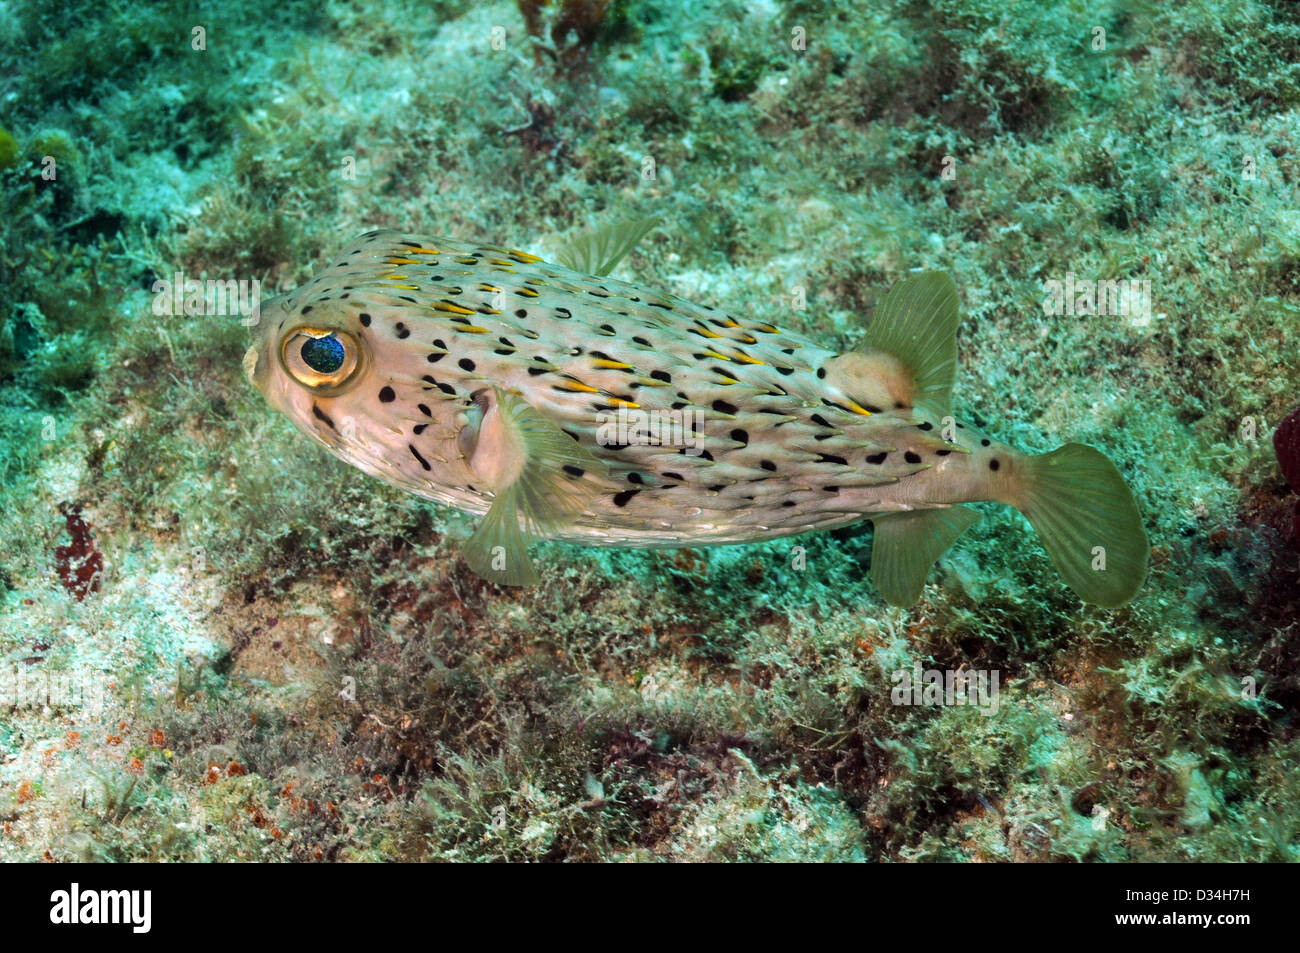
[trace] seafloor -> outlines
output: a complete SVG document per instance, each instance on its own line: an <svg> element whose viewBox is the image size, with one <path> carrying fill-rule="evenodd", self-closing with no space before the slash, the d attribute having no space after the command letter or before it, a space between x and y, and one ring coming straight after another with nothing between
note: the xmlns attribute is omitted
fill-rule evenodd
<svg viewBox="0 0 1300 953"><path fill-rule="evenodd" d="M1300 670L1294 496L1279 472L1270 434L1300 398L1300 8L1290 2L969 0L448 2L275 0L193 15L189 3L0 2L0 860L1284 860L1300 858ZM501 590L474 577L457 554L472 522L365 476L315 447L248 386L239 363L249 335L237 315L156 315L153 282L175 276L261 281L265 293L294 287L353 234L377 226L491 241L546 253L558 234L640 214L662 220L617 275L851 347L888 285L918 267L951 271L963 299L956 411L1027 451L1084 441L1112 455L1132 483L1153 544L1147 586L1122 610L1085 608L1062 583L1021 515L996 504L940 563L914 609L887 608L869 583L870 526L801 539L807 566L791 563L792 541L713 550L611 551L550 544L535 548L542 584ZM999 708L892 704L892 673L913 668L998 672ZM1045 287L1068 278L1135 281L1131 313L1045 313Z"/></svg>

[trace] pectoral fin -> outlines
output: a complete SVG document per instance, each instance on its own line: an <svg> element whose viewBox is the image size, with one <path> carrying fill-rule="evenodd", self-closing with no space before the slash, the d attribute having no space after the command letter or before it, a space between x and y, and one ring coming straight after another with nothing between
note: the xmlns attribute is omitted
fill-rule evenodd
<svg viewBox="0 0 1300 953"><path fill-rule="evenodd" d="M462 551L467 564L484 579L504 585L530 585L539 580L526 551L531 537L548 535L570 524L585 508L597 488L591 477L605 475L608 467L518 395L494 387L480 395L485 407L469 465L495 493L495 501ZM564 471L565 465L582 471L585 477L575 478Z"/></svg>

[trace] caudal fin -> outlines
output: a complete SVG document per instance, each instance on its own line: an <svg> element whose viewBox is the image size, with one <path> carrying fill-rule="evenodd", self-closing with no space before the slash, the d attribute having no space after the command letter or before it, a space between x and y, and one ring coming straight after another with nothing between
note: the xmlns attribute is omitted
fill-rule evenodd
<svg viewBox="0 0 1300 953"><path fill-rule="evenodd" d="M1144 582L1150 546L1132 492L1114 464L1096 448L1071 443L1045 454L1024 458L1017 462L1018 477L1015 497L1010 500L1032 524L1063 579L1082 600L1108 609L1128 603Z"/></svg>

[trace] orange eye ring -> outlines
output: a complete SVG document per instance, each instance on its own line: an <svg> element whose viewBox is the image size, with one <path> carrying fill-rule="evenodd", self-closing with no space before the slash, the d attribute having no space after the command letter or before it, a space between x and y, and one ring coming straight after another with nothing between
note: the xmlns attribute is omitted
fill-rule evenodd
<svg viewBox="0 0 1300 953"><path fill-rule="evenodd" d="M366 364L366 353L357 339L347 331L306 326L299 326L288 331L283 337L279 355L282 368L298 383L321 396L335 396L353 385Z"/></svg>

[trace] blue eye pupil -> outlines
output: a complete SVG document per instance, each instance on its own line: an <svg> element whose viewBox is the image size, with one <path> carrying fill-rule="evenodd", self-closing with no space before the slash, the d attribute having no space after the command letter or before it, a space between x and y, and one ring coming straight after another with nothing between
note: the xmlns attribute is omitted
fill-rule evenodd
<svg viewBox="0 0 1300 953"><path fill-rule="evenodd" d="M300 354L303 360L309 367L321 374L331 374L339 370L343 364L345 356L345 346L334 336L319 338L311 338L303 343Z"/></svg>

